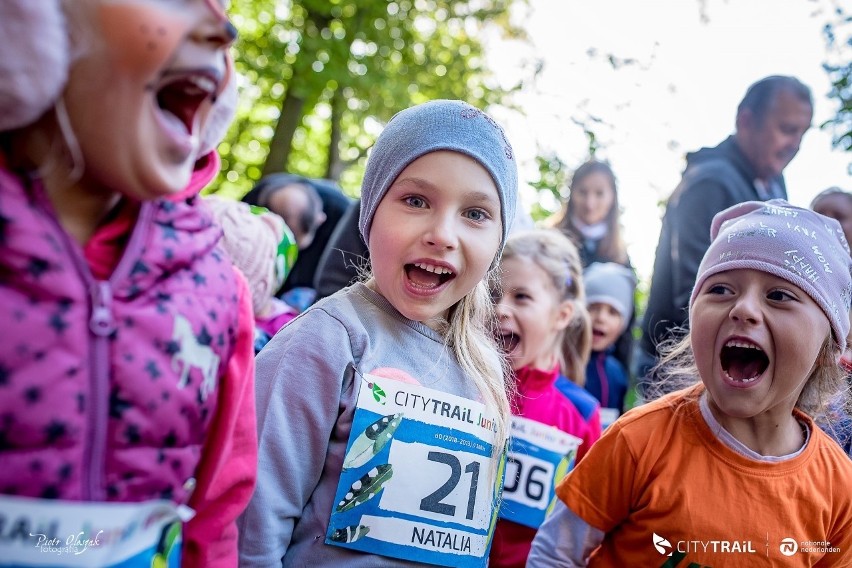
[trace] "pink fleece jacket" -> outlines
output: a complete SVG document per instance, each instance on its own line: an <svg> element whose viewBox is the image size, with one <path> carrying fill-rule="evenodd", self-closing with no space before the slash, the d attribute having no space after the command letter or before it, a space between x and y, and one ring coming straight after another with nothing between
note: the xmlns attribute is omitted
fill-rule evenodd
<svg viewBox="0 0 852 568"><path fill-rule="evenodd" d="M224 568L237 566L237 531L235 521L247 505L254 491L257 466L257 442L254 389L254 321L250 293L244 276L235 268L239 292L239 314L234 353L228 363L226 375L220 379L217 411L210 425L196 473L196 487L189 504L196 512L196 516L184 526L183 568ZM108 277L117 264L139 211L138 204L127 203L110 221L99 228L84 248L86 259L94 274L100 278ZM176 200L189 198L200 192L218 173L220 162L217 154L212 152L198 161L187 189L171 199Z"/></svg>
<svg viewBox="0 0 852 568"><path fill-rule="evenodd" d="M576 461L581 460L592 444L600 438L601 432L599 419L587 421L576 407L554 384L559 377L558 365L551 370L544 370L525 367L515 371L518 395L512 403L514 415L524 417L559 429L583 440L577 454ZM499 519L496 526L488 565L492 568L524 568L536 530L504 519Z"/></svg>

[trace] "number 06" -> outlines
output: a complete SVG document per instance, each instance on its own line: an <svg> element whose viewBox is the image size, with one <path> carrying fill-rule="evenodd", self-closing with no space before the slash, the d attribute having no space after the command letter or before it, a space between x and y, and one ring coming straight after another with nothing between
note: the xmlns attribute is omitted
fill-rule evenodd
<svg viewBox="0 0 852 568"><path fill-rule="evenodd" d="M504 483L504 492L509 494L514 493L520 488L523 479L524 491L526 495L530 500L537 501L541 500L545 495L545 490L548 484L547 474L547 470L538 465L532 465L525 473L523 463L511 455L507 460L505 480ZM536 480L534 476L544 474L544 481ZM510 468L513 463L515 467L514 475L510 473Z"/></svg>

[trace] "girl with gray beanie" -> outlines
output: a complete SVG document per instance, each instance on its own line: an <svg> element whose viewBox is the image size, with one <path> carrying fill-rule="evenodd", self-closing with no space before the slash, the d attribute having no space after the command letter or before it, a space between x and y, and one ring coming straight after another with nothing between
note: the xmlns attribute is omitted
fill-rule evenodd
<svg viewBox="0 0 852 568"><path fill-rule="evenodd" d="M690 335L663 361L675 364L678 374L701 382L632 410L615 422L556 490L561 502L537 535L528 566L628 566L689 565L750 567L767 565L847 566L852 558L852 461L814 422L829 404L848 400L838 362L849 331L852 261L840 225L834 220L780 200L742 203L716 214L711 227L712 242L701 263L690 300Z"/></svg>
<svg viewBox="0 0 852 568"><path fill-rule="evenodd" d="M362 186L359 228L371 254L372 276L317 303L279 332L257 358L257 394L260 448L258 482L254 498L240 522L240 566L372 567L421 565L485 566L489 552L509 416L503 362L490 335L491 303L485 278L496 264L514 216L518 178L512 149L500 127L485 113L460 101L436 100L404 110L392 118L371 151Z"/></svg>

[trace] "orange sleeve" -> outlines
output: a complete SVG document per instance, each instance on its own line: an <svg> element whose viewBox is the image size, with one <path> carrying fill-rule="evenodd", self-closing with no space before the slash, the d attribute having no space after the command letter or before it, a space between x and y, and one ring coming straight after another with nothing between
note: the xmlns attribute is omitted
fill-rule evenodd
<svg viewBox="0 0 852 568"><path fill-rule="evenodd" d="M607 533L629 516L633 499L633 491L637 467L635 458L621 429L620 424L616 423L609 427L605 433L589 448L582 460L578 461L575 467L563 480L556 489L557 496L577 515L593 527Z"/></svg>
<svg viewBox="0 0 852 568"><path fill-rule="evenodd" d="M257 469L257 438L254 387L255 370L253 341L254 321L249 291L243 275L236 270L239 293L239 317L235 349L220 384L217 412L210 426L196 474L197 485L189 504L197 513L184 527L184 544L182 562L184 568L207 567L236 567L238 562L236 520L246 507L254 491Z"/></svg>

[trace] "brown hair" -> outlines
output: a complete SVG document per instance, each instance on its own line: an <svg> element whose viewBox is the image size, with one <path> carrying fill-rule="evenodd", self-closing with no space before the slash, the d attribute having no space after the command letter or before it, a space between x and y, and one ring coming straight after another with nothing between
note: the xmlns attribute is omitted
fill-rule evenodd
<svg viewBox="0 0 852 568"><path fill-rule="evenodd" d="M594 173L602 173L609 179L613 193L613 203L604 220L607 226L607 231L599 245L597 254L604 260L626 265L628 261L627 250L621 234L620 219L620 210L616 179L610 166L604 162L592 160L586 162L576 169L569 185L569 194L563 214L555 226L567 234L577 246L582 246L583 238L579 230L572 221L575 211L571 193L585 178Z"/></svg>

